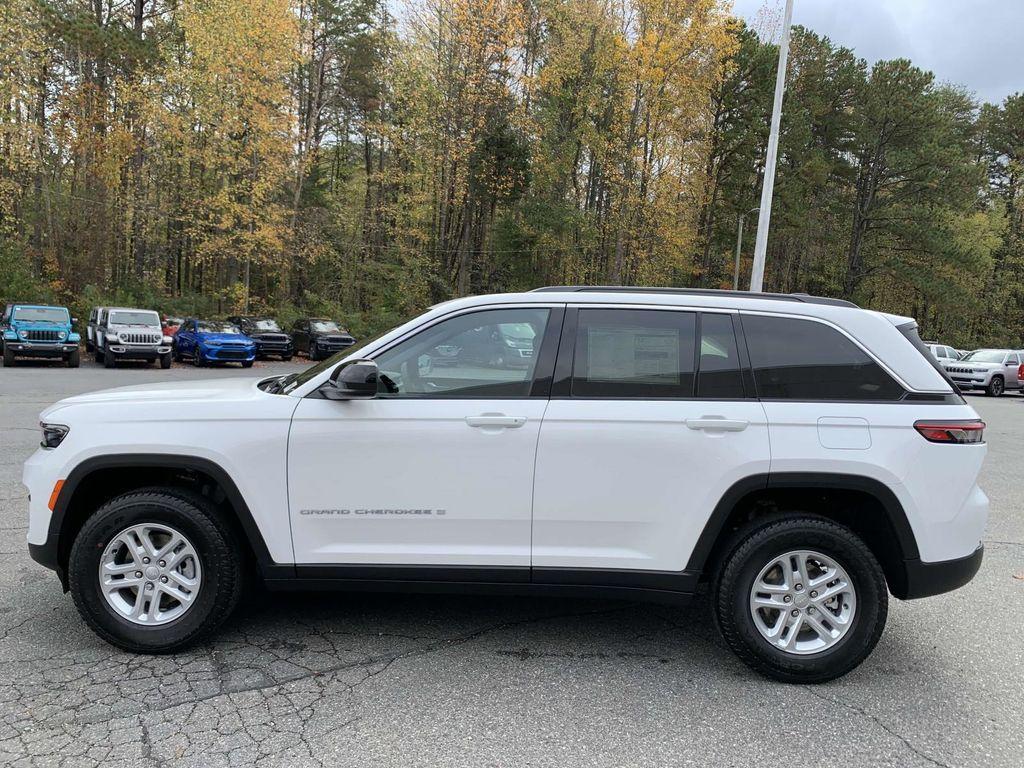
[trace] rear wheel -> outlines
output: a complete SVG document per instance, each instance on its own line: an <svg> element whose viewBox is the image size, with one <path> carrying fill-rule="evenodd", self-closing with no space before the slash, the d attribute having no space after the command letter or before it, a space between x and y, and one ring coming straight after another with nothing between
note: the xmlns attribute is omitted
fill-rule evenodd
<svg viewBox="0 0 1024 768"><path fill-rule="evenodd" d="M229 528L204 497L174 488L151 488L123 495L104 504L84 525L73 542L68 566L70 589L78 611L97 634L112 644L132 652L169 652L193 643L214 631L236 606L241 588L241 565L237 543Z"/></svg>
<svg viewBox="0 0 1024 768"><path fill-rule="evenodd" d="M1005 386L1004 379L1000 376L993 376L985 391L988 396L997 397L1001 396L1005 390Z"/></svg>
<svg viewBox="0 0 1024 768"><path fill-rule="evenodd" d="M724 639L741 660L756 671L783 682L814 683L836 679L858 666L870 653L880 637L887 616L888 594L882 569L871 551L852 531L825 519L808 516L796 516L763 523L745 531L725 557L714 584L715 620Z"/></svg>

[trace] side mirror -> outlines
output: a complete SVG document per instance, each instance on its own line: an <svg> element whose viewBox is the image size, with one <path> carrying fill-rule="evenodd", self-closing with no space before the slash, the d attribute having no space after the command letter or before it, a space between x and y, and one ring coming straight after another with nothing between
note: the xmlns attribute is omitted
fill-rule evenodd
<svg viewBox="0 0 1024 768"><path fill-rule="evenodd" d="M74 317L71 318L71 323L73 324L77 324L78 322L78 318Z"/></svg>
<svg viewBox="0 0 1024 768"><path fill-rule="evenodd" d="M369 359L353 359L340 364L333 372L326 386L321 390L328 399L339 400L372 399L377 396L379 371L376 363Z"/></svg>

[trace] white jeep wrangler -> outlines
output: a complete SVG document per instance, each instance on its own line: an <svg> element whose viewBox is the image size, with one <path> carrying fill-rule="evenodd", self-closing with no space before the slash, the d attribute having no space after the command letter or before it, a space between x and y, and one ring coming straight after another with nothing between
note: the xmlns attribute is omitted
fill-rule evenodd
<svg viewBox="0 0 1024 768"><path fill-rule="evenodd" d="M716 291L565 287L450 301L364 345L293 375L126 387L65 399L42 413L43 443L25 465L24 481L31 491L29 545L33 558L56 571L86 621L107 641L136 652L172 651L209 634L232 613L250 563L271 589L474 591L638 598L680 605L707 583L716 622L729 645L752 668L784 681L817 682L841 676L867 657L884 629L889 593L906 600L955 589L970 580L980 567L988 501L976 482L986 452L982 423L920 343L914 322L829 299Z"/></svg>

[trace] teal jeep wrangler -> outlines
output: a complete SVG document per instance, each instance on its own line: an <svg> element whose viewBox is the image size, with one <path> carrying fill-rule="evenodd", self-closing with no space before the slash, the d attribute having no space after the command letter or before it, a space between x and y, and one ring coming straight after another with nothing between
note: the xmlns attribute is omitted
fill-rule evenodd
<svg viewBox="0 0 1024 768"><path fill-rule="evenodd" d="M73 325L76 321L65 307L46 306L25 304L8 304L0 321L0 329L2 337L3 365L12 366L17 358L39 358L62 359L68 367L78 367L80 363L79 334L74 331Z"/></svg>

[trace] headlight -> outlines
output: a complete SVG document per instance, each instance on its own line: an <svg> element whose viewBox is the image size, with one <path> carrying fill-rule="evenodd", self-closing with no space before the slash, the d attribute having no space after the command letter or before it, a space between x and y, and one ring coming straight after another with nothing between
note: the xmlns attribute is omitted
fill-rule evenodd
<svg viewBox="0 0 1024 768"><path fill-rule="evenodd" d="M165 345L169 345L173 343L173 339L172 337L168 335L164 335L162 339L162 344Z"/></svg>
<svg viewBox="0 0 1024 768"><path fill-rule="evenodd" d="M59 334L59 339L63 340L67 337L67 333L64 331L60 331Z"/></svg>
<svg viewBox="0 0 1024 768"><path fill-rule="evenodd" d="M24 330L18 332L18 334L22 339L26 339L28 335L28 332Z"/></svg>
<svg viewBox="0 0 1024 768"><path fill-rule="evenodd" d="M69 432L69 427L57 424L51 424L40 422L40 427L42 431L42 438L40 446L47 449L53 449L60 445L60 444Z"/></svg>

